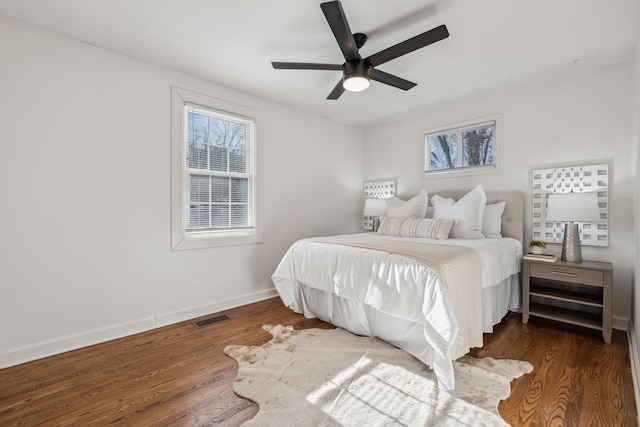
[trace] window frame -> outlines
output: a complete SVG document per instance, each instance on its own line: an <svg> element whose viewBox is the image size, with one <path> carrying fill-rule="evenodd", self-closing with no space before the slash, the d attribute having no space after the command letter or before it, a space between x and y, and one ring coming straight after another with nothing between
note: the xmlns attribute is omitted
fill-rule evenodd
<svg viewBox="0 0 640 427"><path fill-rule="evenodd" d="M421 142L420 146L422 163L421 168L421 174L423 179L458 176L467 176L500 173L502 172L502 164L501 160L502 148L502 115L487 116L432 128L421 131ZM493 137L493 141L494 163L490 165L470 166L465 167L463 166L453 168L433 170L427 170L430 163L430 152L427 138L434 135L448 133L460 132L483 126L484 125L495 124L495 133ZM458 145L459 157L463 156L462 147L463 141L461 140Z"/></svg>
<svg viewBox="0 0 640 427"><path fill-rule="evenodd" d="M258 110L176 87L172 87L172 94L171 98L172 106L171 138L172 142L172 184L171 201L172 205L171 218L172 250L180 250L262 243L261 223L259 215L259 181L257 163L258 146L257 142L258 124L261 114ZM184 138L186 114L186 105L207 110L241 120L248 120L253 122L253 163L253 171L248 173L252 176L253 188L249 197L250 210L248 214L253 221L253 228L245 227L230 227L226 229L195 230L189 231L187 227L187 199L190 195L188 185L189 171L186 163L187 149Z"/></svg>

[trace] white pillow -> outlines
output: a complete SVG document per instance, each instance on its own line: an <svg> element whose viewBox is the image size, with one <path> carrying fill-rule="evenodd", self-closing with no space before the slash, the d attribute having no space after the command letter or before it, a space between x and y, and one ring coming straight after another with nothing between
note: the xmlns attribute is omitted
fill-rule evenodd
<svg viewBox="0 0 640 427"><path fill-rule="evenodd" d="M440 218L438 219L418 218L397 217L385 217L381 219L377 234L406 237L420 237L434 239L447 239L451 229L454 223L453 219Z"/></svg>
<svg viewBox="0 0 640 427"><path fill-rule="evenodd" d="M434 218L434 210L433 206L428 206L426 212L425 217L428 218Z"/></svg>
<svg viewBox="0 0 640 427"><path fill-rule="evenodd" d="M482 234L488 238L502 238L501 229L502 215L505 208L505 201L485 206L483 214Z"/></svg>
<svg viewBox="0 0 640 427"><path fill-rule="evenodd" d="M483 215L486 202L486 196L481 185L479 185L473 190L472 190L455 203L451 198L446 199L437 195L433 196L431 202L434 207L434 218L450 218L455 219L455 223L450 233L450 237L468 239L479 239L484 238L482 231L483 219Z"/></svg>
<svg viewBox="0 0 640 427"><path fill-rule="evenodd" d="M393 197L385 199L387 203L387 217L418 217L422 218L425 216L428 200L426 191L422 190L419 194L408 200L404 201L396 197Z"/></svg>

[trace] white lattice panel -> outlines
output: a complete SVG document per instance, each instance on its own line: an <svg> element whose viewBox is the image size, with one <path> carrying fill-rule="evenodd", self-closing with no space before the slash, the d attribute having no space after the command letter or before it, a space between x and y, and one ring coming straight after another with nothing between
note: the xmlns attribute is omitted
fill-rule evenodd
<svg viewBox="0 0 640 427"><path fill-rule="evenodd" d="M396 195L396 179L391 180L369 181L364 183L364 198L388 198ZM364 217L364 230L373 230L373 217Z"/></svg>
<svg viewBox="0 0 640 427"><path fill-rule="evenodd" d="M547 221L545 217L548 194L556 193L581 192L597 192L601 220L597 222L587 222L579 223L581 245L608 246L608 191L609 173L608 164L594 165L565 167L533 170L532 183L533 210L532 225L532 239L553 243L562 243L564 232L564 223Z"/></svg>

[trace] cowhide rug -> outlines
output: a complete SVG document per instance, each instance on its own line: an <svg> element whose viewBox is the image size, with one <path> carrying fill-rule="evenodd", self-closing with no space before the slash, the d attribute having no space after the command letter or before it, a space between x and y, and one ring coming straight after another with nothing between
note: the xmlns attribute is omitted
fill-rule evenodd
<svg viewBox="0 0 640 427"><path fill-rule="evenodd" d="M266 325L262 327L274 336L269 342L261 346L228 345L223 351L238 362L239 368L234 387L235 393L258 403L259 411L255 417L244 425L265 426L464 426L508 426L497 411L498 401L510 396L510 381L533 370L529 363L515 360L478 359L466 356L455 362L456 389L448 392L439 390L432 370L404 351L376 338L356 336L342 329L311 329L295 331L291 327Z"/></svg>

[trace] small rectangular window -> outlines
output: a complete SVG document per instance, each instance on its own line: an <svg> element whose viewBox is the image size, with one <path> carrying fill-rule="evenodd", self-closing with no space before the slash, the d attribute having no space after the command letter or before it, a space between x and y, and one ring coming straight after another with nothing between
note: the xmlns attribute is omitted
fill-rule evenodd
<svg viewBox="0 0 640 427"><path fill-rule="evenodd" d="M496 134L497 120L468 124L450 128L424 132L424 150L425 156L424 173L425 177L430 174L458 172L467 172L496 169L497 161L497 153Z"/></svg>

